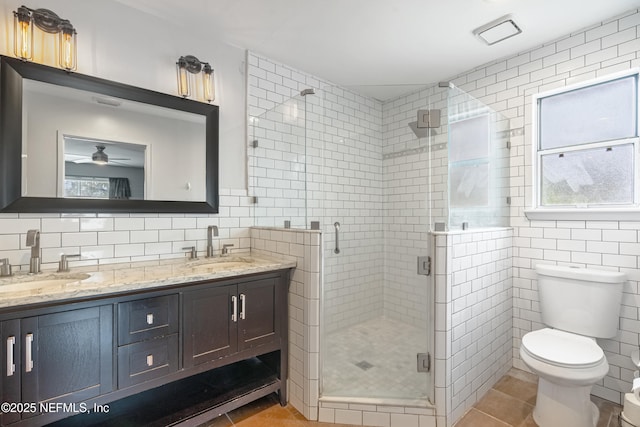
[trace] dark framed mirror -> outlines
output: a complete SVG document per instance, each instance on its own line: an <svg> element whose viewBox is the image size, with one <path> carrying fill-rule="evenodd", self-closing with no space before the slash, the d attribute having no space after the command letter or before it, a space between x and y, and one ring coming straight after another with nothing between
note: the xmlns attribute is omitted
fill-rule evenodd
<svg viewBox="0 0 640 427"><path fill-rule="evenodd" d="M47 213L218 213L218 106L202 103L132 86L7 57L0 55L0 212Z"/></svg>

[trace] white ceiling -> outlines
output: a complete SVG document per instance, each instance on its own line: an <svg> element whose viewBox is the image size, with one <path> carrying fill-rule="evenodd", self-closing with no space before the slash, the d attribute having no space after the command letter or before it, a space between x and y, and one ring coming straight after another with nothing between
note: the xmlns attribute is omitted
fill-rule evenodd
<svg viewBox="0 0 640 427"><path fill-rule="evenodd" d="M407 91L412 87L391 88L382 86L423 85L443 80L488 62L532 48L640 6L640 0L118 0L122 3L188 28L197 36L209 35L233 45L250 50L343 86L352 87L382 100ZM487 46L472 35L474 29L507 14L511 14L524 33L493 46Z"/></svg>

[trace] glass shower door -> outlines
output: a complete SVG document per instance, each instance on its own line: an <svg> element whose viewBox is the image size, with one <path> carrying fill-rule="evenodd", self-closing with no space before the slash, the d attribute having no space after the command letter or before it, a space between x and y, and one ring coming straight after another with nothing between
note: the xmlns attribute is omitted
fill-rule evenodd
<svg viewBox="0 0 640 427"><path fill-rule="evenodd" d="M382 104L379 112L373 111L372 116L378 115L378 125L339 135L325 134L323 152L325 171L325 211L323 225L324 253L324 277L322 299L322 396L348 398L358 400L376 399L388 404L425 407L433 397L433 373L428 372L433 329L430 277L417 273L418 258L429 255L429 171L432 145L436 129L425 129L416 134L408 123L415 122L419 110L433 109L433 87L414 94L411 110ZM351 104L352 94L343 93L342 89L326 88L323 93L325 116L330 116L339 103ZM330 172L343 159L348 159L347 170L336 176ZM375 117L361 117L361 120L374 121ZM340 252L335 252L338 233ZM384 120L385 115L393 117L393 121ZM446 94L440 98L446 104ZM336 223L341 225L336 234Z"/></svg>
<svg viewBox="0 0 640 427"><path fill-rule="evenodd" d="M291 228L307 228L306 127L305 129L306 111L305 98L298 95L256 116L250 117L248 151L249 173L248 181L249 195L254 198L251 210L255 226L283 227L286 220Z"/></svg>

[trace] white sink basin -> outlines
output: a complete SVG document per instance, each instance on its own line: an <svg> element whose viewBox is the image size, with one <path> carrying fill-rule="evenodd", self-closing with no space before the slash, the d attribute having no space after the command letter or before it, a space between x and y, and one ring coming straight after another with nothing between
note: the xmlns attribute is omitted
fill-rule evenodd
<svg viewBox="0 0 640 427"><path fill-rule="evenodd" d="M181 270L186 273L196 274L200 273L217 272L215 271L229 270L251 266L254 261L246 258L232 258L228 259L218 258L210 261L200 262L192 264L188 264Z"/></svg>

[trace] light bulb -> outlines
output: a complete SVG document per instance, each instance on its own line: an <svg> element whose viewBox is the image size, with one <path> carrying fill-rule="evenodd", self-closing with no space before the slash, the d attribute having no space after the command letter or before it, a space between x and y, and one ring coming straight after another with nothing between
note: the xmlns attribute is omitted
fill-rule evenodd
<svg viewBox="0 0 640 427"><path fill-rule="evenodd" d="M189 97L190 93L189 77L189 73L187 69L187 65L183 58L181 57L176 64L178 85L178 94L185 98Z"/></svg>
<svg viewBox="0 0 640 427"><path fill-rule="evenodd" d="M208 63L205 63L202 71L203 79L204 97L207 102L212 102L215 98L215 86L214 71Z"/></svg>
<svg viewBox="0 0 640 427"><path fill-rule="evenodd" d="M60 39L60 43L59 50L60 48L59 66L69 71L72 71L76 69L76 56L77 50L76 37L76 33L73 27L67 20L61 24Z"/></svg>
<svg viewBox="0 0 640 427"><path fill-rule="evenodd" d="M25 60L31 60L33 53L33 27L29 10L24 7L20 7L17 12L14 12L14 54L18 57Z"/></svg>

